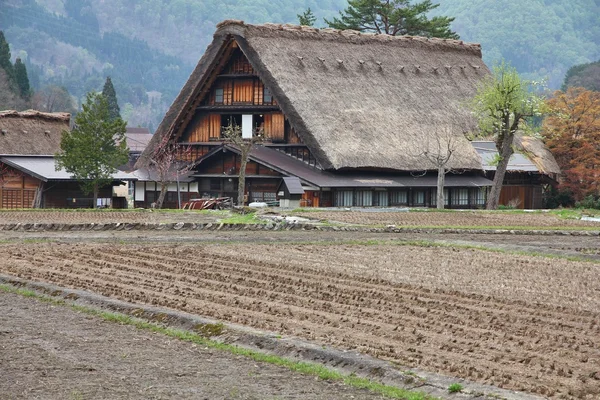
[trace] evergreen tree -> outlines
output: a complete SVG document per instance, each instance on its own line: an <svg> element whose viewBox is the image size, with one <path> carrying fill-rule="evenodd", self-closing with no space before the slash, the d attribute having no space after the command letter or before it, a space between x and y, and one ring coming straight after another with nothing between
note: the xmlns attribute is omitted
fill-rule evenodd
<svg viewBox="0 0 600 400"><path fill-rule="evenodd" d="M312 11L310 7L308 9L304 11L305 12L301 14L297 14L298 19L300 25L309 26L314 26L315 21L316 23L316 18Z"/></svg>
<svg viewBox="0 0 600 400"><path fill-rule="evenodd" d="M429 0L414 3L408 0L348 0L349 5L344 11L340 13L340 17L334 17L332 21L324 20L331 28L340 29L350 29L392 35L407 35L455 39L459 38L458 34L450 30L450 25L454 18L442 16L438 16L428 19L426 15L439 6L439 4L434 4Z"/></svg>
<svg viewBox="0 0 600 400"><path fill-rule="evenodd" d="M29 100L31 96L31 92L30 85L25 64L21 60L20 58L17 58L14 67L16 81L19 91L20 96L25 100Z"/></svg>
<svg viewBox="0 0 600 400"><path fill-rule="evenodd" d="M61 145L61 152L56 155L56 168L63 168L77 179L86 193L93 193L94 203L96 208L99 189L112 183L112 174L117 171L117 167L127 162L129 151L125 142L126 123L120 119L111 119L108 101L104 96L93 93L87 93L86 101L82 106L83 110L75 117L75 128L71 131L66 130L62 132Z"/></svg>
<svg viewBox="0 0 600 400"><path fill-rule="evenodd" d="M102 94L106 99L108 103L110 119L112 120L121 119L120 110L118 104L115 90L110 77L107 77L105 84L103 88Z"/></svg>
<svg viewBox="0 0 600 400"><path fill-rule="evenodd" d="M15 83L15 77L14 70L13 66L11 62L11 57L10 48L8 43L5 38L3 31L0 31L0 68L4 69L11 85Z"/></svg>

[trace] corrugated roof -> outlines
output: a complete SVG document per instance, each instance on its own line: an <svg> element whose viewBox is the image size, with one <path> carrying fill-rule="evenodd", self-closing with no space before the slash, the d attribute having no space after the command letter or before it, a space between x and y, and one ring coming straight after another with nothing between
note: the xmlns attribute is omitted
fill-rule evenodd
<svg viewBox="0 0 600 400"><path fill-rule="evenodd" d="M0 158L0 161L21 171L44 181L55 180L70 180L74 179L71 174L63 169L57 171L55 167L55 160L53 156L7 156ZM120 171L113 174L113 179L118 180L137 180L137 178L132 174Z"/></svg>
<svg viewBox="0 0 600 400"><path fill-rule="evenodd" d="M284 177L283 180L287 188L289 193L293 195L298 194L304 194L304 189L298 177L295 177L291 176L289 177Z"/></svg>
<svg viewBox="0 0 600 400"><path fill-rule="evenodd" d="M499 154L496 148L495 142L490 141L474 141L471 143L481 158L484 170L489 171L495 171L497 167L495 165ZM514 153L509 160L507 171L534 172L540 172L536 164L529 159L526 155L519 153Z"/></svg>
<svg viewBox="0 0 600 400"><path fill-rule="evenodd" d="M130 128L128 128L126 134L125 133L126 141L127 145L131 153L132 152L139 152L139 153L143 152L152 138L152 134L148 132L145 133L141 132L129 132Z"/></svg>
<svg viewBox="0 0 600 400"><path fill-rule="evenodd" d="M334 173L313 167L304 162L271 148L263 146L255 146L250 155L250 159L275 170L285 175L298 177L302 183L324 188L362 187L367 188L375 187L390 188L415 187L437 187L437 176L433 174L422 176L417 176L393 174L384 174L380 172L369 173L367 172L346 174L341 172ZM466 174L457 175L446 174L445 187L478 187L491 186L492 181L481 176ZM236 152L240 153L238 149L231 145L221 147ZM201 161L215 155L217 151L211 153L209 157L204 157ZM193 176L202 177L202 173Z"/></svg>

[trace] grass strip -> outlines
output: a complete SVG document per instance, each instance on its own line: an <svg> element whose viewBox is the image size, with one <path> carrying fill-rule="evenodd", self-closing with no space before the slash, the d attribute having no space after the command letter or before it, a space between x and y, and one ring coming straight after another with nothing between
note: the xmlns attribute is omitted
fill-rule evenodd
<svg viewBox="0 0 600 400"><path fill-rule="evenodd" d="M190 331L168 327L129 316L124 314L105 311L81 305L68 303L61 299L56 299L28 289L17 288L6 284L0 284L0 290L9 293L17 294L26 297L33 298L59 306L66 306L76 311L101 318L109 322L132 326L138 329L160 334L213 349L227 352L231 354L244 356L258 362L263 362L283 367L295 372L318 377L323 380L334 381L340 381L349 386L361 389L366 389L393 399L416 400L431 400L435 398L423 393L386 385L364 378L358 377L354 374L346 375L319 364L295 361L274 355L267 354L229 344L222 343L212 340Z"/></svg>

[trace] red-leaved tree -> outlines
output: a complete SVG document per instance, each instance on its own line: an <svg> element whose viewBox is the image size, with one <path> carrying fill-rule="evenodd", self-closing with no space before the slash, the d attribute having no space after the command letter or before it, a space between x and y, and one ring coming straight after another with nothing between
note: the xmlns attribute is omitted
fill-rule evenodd
<svg viewBox="0 0 600 400"><path fill-rule="evenodd" d="M551 113L544 121L542 133L548 146L556 159L562 171L561 189L572 191L575 200L579 201L590 195L596 197L600 196L600 93L580 88L569 88L566 92L556 91L553 98L546 101Z"/></svg>

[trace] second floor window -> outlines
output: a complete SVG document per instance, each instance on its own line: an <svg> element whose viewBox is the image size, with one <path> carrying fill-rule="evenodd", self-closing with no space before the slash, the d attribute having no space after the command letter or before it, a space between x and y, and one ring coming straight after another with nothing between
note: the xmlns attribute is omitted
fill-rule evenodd
<svg viewBox="0 0 600 400"><path fill-rule="evenodd" d="M263 93L263 103L268 104L272 103L273 97L272 99L272 95L269 89L265 87Z"/></svg>
<svg viewBox="0 0 600 400"><path fill-rule="evenodd" d="M222 88L217 88L215 91L215 103L218 104L223 104L224 100L224 89Z"/></svg>

